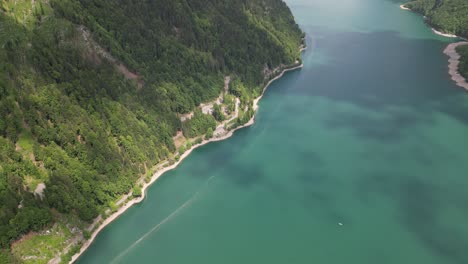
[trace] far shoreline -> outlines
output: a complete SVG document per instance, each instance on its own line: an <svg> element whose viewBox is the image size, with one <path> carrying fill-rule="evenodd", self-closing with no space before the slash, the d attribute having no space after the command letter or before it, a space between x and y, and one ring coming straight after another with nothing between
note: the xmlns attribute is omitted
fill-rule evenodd
<svg viewBox="0 0 468 264"><path fill-rule="evenodd" d="M433 32L434 33L441 36L449 38L459 38L459 36L452 34L448 33L444 33L440 31L437 30L428 23L425 24L428 24ZM418 14L420 13L416 12L402 4L402 5L398 6L403 10L408 11ZM426 18L425 15L424 18Z"/></svg>
<svg viewBox="0 0 468 264"><path fill-rule="evenodd" d="M411 9L404 6L404 4L403 4L399 6L401 7L400 8L404 10L411 11L413 11Z"/></svg>
<svg viewBox="0 0 468 264"><path fill-rule="evenodd" d="M441 36L449 38L459 38L459 36L453 34L445 33L441 32L437 30L432 27L431 28L431 29L433 32L434 33Z"/></svg>
<svg viewBox="0 0 468 264"><path fill-rule="evenodd" d="M461 57L456 50L457 46L467 45L468 43L467 41L462 41L456 42L450 44L444 49L443 53L449 57L449 63L448 68L449 68L448 72L451 78L455 83L456 85L461 87L468 91L468 81L465 77L460 74L459 69L460 59ZM456 34L444 33L437 30L430 25L429 25L433 33L437 34L437 35L449 38L456 38L466 40L462 37L455 35ZM414 11L406 7L402 4L400 5L400 9L412 12Z"/></svg>
<svg viewBox="0 0 468 264"><path fill-rule="evenodd" d="M187 157L196 149L209 143L214 142L222 141L231 137L235 131L251 126L255 123L255 115L259 107L258 104L261 99L268 88L273 82L283 77L285 73L303 68L303 63L299 64L297 63L289 66L284 69L275 77L270 80L264 87L260 96L253 100L253 106L254 114L252 117L247 123L231 130L221 137L211 138L207 140L204 139L201 143L193 145L193 146L181 155L178 161L171 165L163 168L155 172L149 182L145 182L142 188L142 195L127 202L115 212L107 217L92 234L90 238L84 242L80 248L80 251L73 256L69 263L73 263L77 261L81 255L85 252L94 241L99 233L108 225L114 221L132 206L141 202L145 199L147 190L148 188L167 172L174 169ZM303 44L300 48L300 53L307 49Z"/></svg>

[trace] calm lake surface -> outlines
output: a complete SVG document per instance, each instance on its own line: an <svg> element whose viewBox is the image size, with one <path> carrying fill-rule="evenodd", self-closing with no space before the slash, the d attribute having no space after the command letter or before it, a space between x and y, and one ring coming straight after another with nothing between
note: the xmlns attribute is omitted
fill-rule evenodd
<svg viewBox="0 0 468 264"><path fill-rule="evenodd" d="M373 264L398 263L439 264L468 263L468 93L453 84L447 73L447 58L441 52L451 40L435 35L423 22L422 17L399 9L400 2L387 0L287 0L296 18L306 34L309 48L303 55L305 67L301 70L290 73L272 85L261 102L255 125L237 132L232 138L197 149L175 170L168 173L149 188L146 202L133 207L103 231L85 254L80 258L79 263L194 263L199 264L278 263Z"/></svg>

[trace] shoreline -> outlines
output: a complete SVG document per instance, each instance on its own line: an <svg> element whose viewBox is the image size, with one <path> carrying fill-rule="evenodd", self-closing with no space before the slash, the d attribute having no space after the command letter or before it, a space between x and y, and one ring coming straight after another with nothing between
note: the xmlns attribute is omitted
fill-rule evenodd
<svg viewBox="0 0 468 264"><path fill-rule="evenodd" d="M201 143L194 145L188 150L181 155L178 161L168 167L164 167L160 170L154 173L150 181L145 183L142 187L142 195L127 202L115 212L107 217L97 228L92 234L90 238L84 242L80 248L80 251L72 256L70 263L76 262L81 255L85 252L94 241L97 236L104 228L115 220L131 207L136 204L141 203L146 197L147 188L149 187L167 172L174 169L197 148L212 142L222 141L231 137L237 130L253 125L255 122L255 113L259 107L258 104L261 99L268 88L273 82L283 77L285 73L299 69L303 67L303 63L299 64L294 64L289 67L284 69L275 77L266 84L260 96L253 100L253 106L254 114L250 120L245 124L235 128L229 131L223 136L206 140L204 139ZM301 53L308 48L303 45L300 49Z"/></svg>
<svg viewBox="0 0 468 264"><path fill-rule="evenodd" d="M456 50L457 47L460 46L464 45L468 45L468 42L464 41L460 42L458 42L449 44L445 49L443 52L445 55L449 56L449 61L448 59L449 64L448 66L449 70L448 72L451 77L451 78L456 84L456 85L468 90L468 83L466 79L459 72L459 65L461 56L460 56Z"/></svg>
<svg viewBox="0 0 468 264"><path fill-rule="evenodd" d="M468 79L461 75L459 71L459 65L461 56L457 53L456 48L462 45L467 45L468 43L465 38L458 36L454 34L444 33L433 28L430 24L426 23L431 29L434 34L448 38L457 38L465 41L456 42L450 44L444 49L443 53L449 57L449 63L448 68L449 68L448 72L451 78L455 83L456 85L468 90ZM402 4L400 5L400 9L409 11L414 13L414 11L406 7Z"/></svg>
<svg viewBox="0 0 468 264"><path fill-rule="evenodd" d="M432 32L440 36L446 37L449 38L459 38L459 36L453 34L445 33L442 32L437 30L430 25L426 22L431 28ZM400 8L400 9L408 11L419 14L411 9L404 6L404 4L403 4L399 6ZM425 16L422 17L426 18Z"/></svg>
<svg viewBox="0 0 468 264"><path fill-rule="evenodd" d="M434 33L441 36L449 38L459 38L459 36L453 34L445 33L441 32L437 30L432 27L431 28L431 29L433 32Z"/></svg>
<svg viewBox="0 0 468 264"><path fill-rule="evenodd" d="M413 11L411 9L404 6L404 4L403 4L399 6L400 8L400 9L409 11Z"/></svg>

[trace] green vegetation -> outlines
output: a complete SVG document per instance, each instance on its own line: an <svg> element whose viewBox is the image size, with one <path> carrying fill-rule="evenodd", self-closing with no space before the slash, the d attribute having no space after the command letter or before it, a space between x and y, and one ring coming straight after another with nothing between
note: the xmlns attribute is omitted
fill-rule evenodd
<svg viewBox="0 0 468 264"><path fill-rule="evenodd" d="M39 199L37 199L31 191L24 188L23 180L28 177L40 178L41 174L38 167L30 160L24 159L21 154L15 151L15 147L12 142L0 136L0 202L2 213L0 216L0 246L7 247L12 240L29 231L38 231L45 227L51 220L51 214L45 203Z"/></svg>
<svg viewBox="0 0 468 264"><path fill-rule="evenodd" d="M89 230L84 230L83 232L83 236L85 240L89 240L91 237L91 232L87 231ZM140 195L141 197L141 194Z"/></svg>
<svg viewBox="0 0 468 264"><path fill-rule="evenodd" d="M73 255L74 255L80 251L82 244L81 242L73 246L65 255L61 257L61 264L65 264L69 263L72 259ZM86 237L85 238L86 240Z"/></svg>
<svg viewBox="0 0 468 264"><path fill-rule="evenodd" d="M427 22L432 26L440 31L458 35L464 37L468 37L468 2L465 0L416 0L405 4L405 6L427 17Z"/></svg>
<svg viewBox="0 0 468 264"><path fill-rule="evenodd" d="M22 263L12 255L10 251L3 249L1 250L0 251L0 263L5 264L11 264Z"/></svg>
<svg viewBox="0 0 468 264"><path fill-rule="evenodd" d="M220 105L218 104L214 104L213 109L213 116L215 119L215 120L220 122L224 121L226 117L225 116Z"/></svg>
<svg viewBox="0 0 468 264"><path fill-rule="evenodd" d="M215 118L211 115L203 114L200 109L196 109L194 113L193 117L182 124L182 129L185 137L190 138L192 138L205 134L210 127L213 131L216 127L216 122Z"/></svg>
<svg viewBox="0 0 468 264"><path fill-rule="evenodd" d="M253 108L250 105L247 109L247 111L240 110L239 112L239 116L236 120L236 126L240 126L245 124L249 122L253 116L254 114Z"/></svg>
<svg viewBox="0 0 468 264"><path fill-rule="evenodd" d="M115 1L107 0L20 0L12 1L2 0L0 4L0 65L0 248L6 249L22 235L54 226L54 232L69 235L67 229L57 224L57 215L64 215L90 222L120 197L134 187L138 179L145 175L146 170L165 160L173 160L176 150L172 137L181 129L187 138L200 138L205 134L212 134L216 126L215 118L194 109L202 102L211 101L218 97L224 85L224 76L229 75L235 79L233 95L240 96L242 107L249 105L254 97L260 93L265 81L262 71L293 63L300 58L298 50L303 36L285 3L280 0L240 0L226 1L204 0ZM66 239L41 233L14 246L14 255L18 257L26 255L42 256L45 260L55 255ZM44 198L32 194L38 183L45 183ZM182 123L176 115L195 111L193 119ZM131 73L118 69L121 62ZM234 98L230 98L229 110L233 111ZM11 258L8 254L0 253L0 259ZM129 75L138 76L139 82L129 79ZM221 121L219 113L215 117ZM248 115L254 112L249 108Z"/></svg>
<svg viewBox="0 0 468 264"><path fill-rule="evenodd" d="M236 102L235 101L235 97L233 95L229 94L225 94L223 98L223 104L227 105L226 106L226 112L229 114L233 113L235 110L235 106Z"/></svg>
<svg viewBox="0 0 468 264"><path fill-rule="evenodd" d="M132 191L133 198L134 197L141 197L142 195L142 189L138 184L136 187L135 185Z"/></svg>
<svg viewBox="0 0 468 264"><path fill-rule="evenodd" d="M201 137L199 137L195 139L194 143L195 145L200 144L204 141L203 140ZM208 130L207 133L209 130L208 128Z"/></svg>
<svg viewBox="0 0 468 264"><path fill-rule="evenodd" d="M205 137L206 141L207 140L213 137L213 133L214 133L213 129L210 127L209 127L206 132Z"/></svg>
<svg viewBox="0 0 468 264"><path fill-rule="evenodd" d="M51 259L55 257L63 249L68 245L68 241L72 238L72 234L68 229L63 223L58 223L49 230L41 233L13 246L12 251L13 255L18 259L22 259L22 263L42 263L46 264ZM34 256L28 259L21 258L25 256Z"/></svg>
<svg viewBox="0 0 468 264"><path fill-rule="evenodd" d="M28 154L33 153L33 147L34 141L31 134L28 130L26 130L22 133L20 134L18 139L17 144L19 147L21 152L25 154Z"/></svg>
<svg viewBox="0 0 468 264"><path fill-rule="evenodd" d="M468 45L464 45L457 47L456 51L461 57L459 67L459 72L464 76L467 81L468 79Z"/></svg>

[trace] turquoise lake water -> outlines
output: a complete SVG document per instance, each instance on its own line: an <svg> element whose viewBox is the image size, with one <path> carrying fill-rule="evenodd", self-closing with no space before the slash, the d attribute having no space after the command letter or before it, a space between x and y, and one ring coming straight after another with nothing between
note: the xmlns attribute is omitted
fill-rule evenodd
<svg viewBox="0 0 468 264"><path fill-rule="evenodd" d="M188 263L195 264L280 263L439 264L468 264L468 93L453 84L447 72L447 57L441 52L451 40L433 34L418 15L399 9L400 2L388 0L287 0L302 29L307 33L308 50L303 54L304 68L286 75L271 86L262 100L254 126L236 132L232 138L197 149L175 170L168 173L149 188L146 201L133 207L99 234L96 240L80 259L79 263Z"/></svg>

